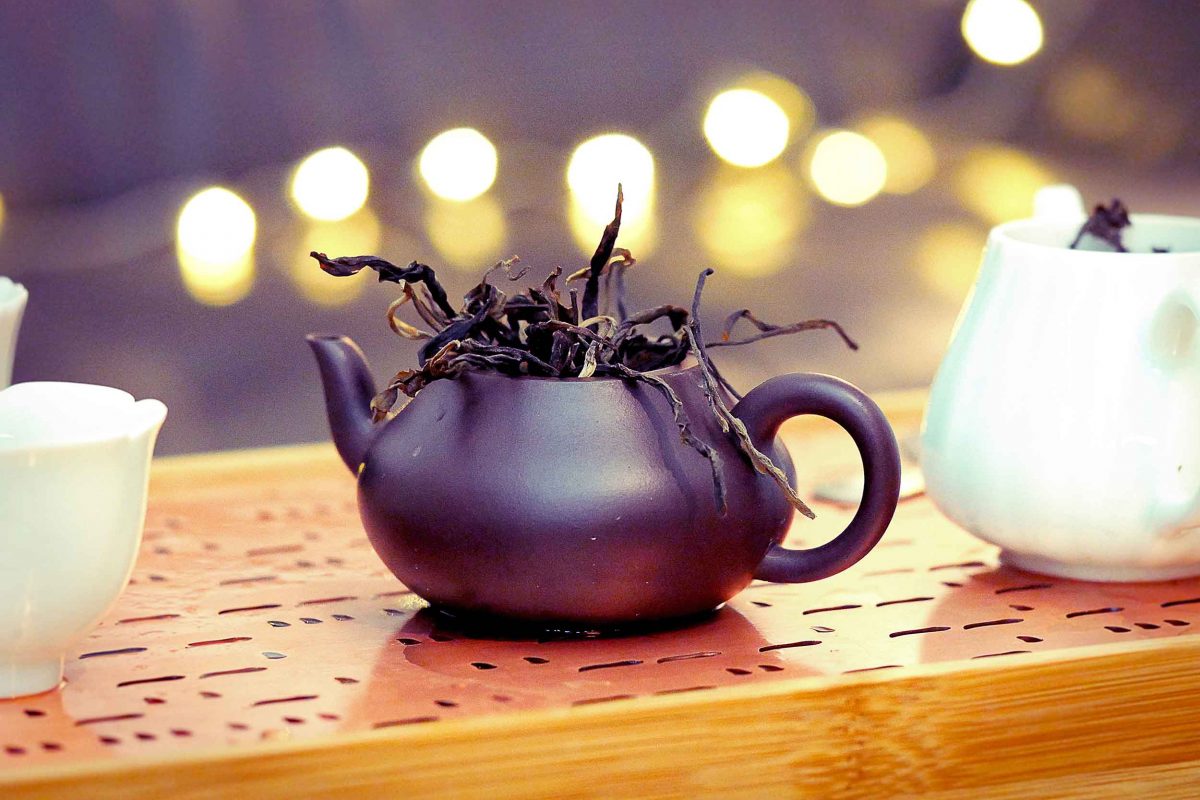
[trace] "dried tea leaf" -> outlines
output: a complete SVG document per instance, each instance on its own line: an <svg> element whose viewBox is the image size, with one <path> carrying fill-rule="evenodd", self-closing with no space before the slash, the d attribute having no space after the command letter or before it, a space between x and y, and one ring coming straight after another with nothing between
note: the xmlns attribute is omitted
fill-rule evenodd
<svg viewBox="0 0 1200 800"><path fill-rule="evenodd" d="M671 385L652 372L682 363L691 354L698 361L708 411L758 472L770 475L797 509L810 518L813 512L798 497L782 471L753 444L744 425L731 412L724 397L740 397L708 357L707 347L743 345L767 338L823 328L833 329L853 349L858 345L832 320L811 320L782 326L764 322L744 308L727 318L720 341L705 346L697 314L708 269L699 276L691 310L667 304L629 314L626 306L624 273L637 262L630 251L615 247L621 221L623 194L619 185L613 220L606 226L588 266L565 279L586 281L582 295L572 287L565 303L560 284L564 270L557 266L539 286L508 294L489 280L501 270L511 282L527 274L515 256L488 268L479 283L464 295L461 309L451 307L445 290L431 267L414 261L402 268L373 255L331 258L320 252L311 253L326 273L345 277L369 268L377 272L380 280L398 283L402 295L388 306L387 323L399 336L422 341L416 369L399 371L372 403L373 416L378 420L396 414L401 394L410 398L434 381L456 378L467 372L489 371L511 376L570 377L616 377L647 384L669 402L681 442L708 460L712 473L715 502L722 515L728 510L721 460L715 448L697 436L687 410ZM430 330L421 329L398 318L403 307L410 306ZM737 341L731 336L735 326L743 319L758 331ZM654 336L646 331L662 319L669 330ZM600 312L603 293L605 313Z"/></svg>
<svg viewBox="0 0 1200 800"><path fill-rule="evenodd" d="M312 251L309 255L318 261L322 269L329 274L339 277L351 276L366 268L371 268L378 273L380 282L389 281L399 283L421 283L427 288L438 307L449 317L453 317L457 314L449 304L447 294L437 279L433 269L426 265L413 261L406 267L399 267L375 256L361 256L330 259L323 253Z"/></svg>
<svg viewBox="0 0 1200 800"><path fill-rule="evenodd" d="M1129 252L1123 243L1123 229L1131 225L1128 209L1121 200L1114 198L1108 207L1102 204L1096 205L1092 213L1084 223L1070 245L1070 249L1077 249L1085 236L1091 236L1107 244L1118 252Z"/></svg>
<svg viewBox="0 0 1200 800"><path fill-rule="evenodd" d="M751 343L776 336L792 334L817 329L833 329L851 350L857 350L858 346L837 322L832 320L818 319L804 321L782 326L767 323L759 319L748 309L742 309L730 315L726 320L723 327L720 340L709 344L708 347L736 346ZM731 340L732 332L737 322L744 319L756 327L759 332L747 338L735 341Z"/></svg>
<svg viewBox="0 0 1200 800"><path fill-rule="evenodd" d="M599 278L602 271L609 262L613 252L620 227L623 201L623 188L619 183L613 219L606 227L596 250L591 260L583 297L583 315L588 318L596 316L598 311Z"/></svg>
<svg viewBox="0 0 1200 800"><path fill-rule="evenodd" d="M770 476L785 494L792 505L806 517L814 520L815 514L803 501L792 487L785 473L764 453L755 446L743 422L732 414L722 399L720 388L704 345L699 320L699 307L706 278L713 273L713 269L705 269L698 277L688 329L692 352L700 363L700 371L704 378L703 389L712 409L725 432L734 431L735 441L757 471Z"/></svg>
<svg viewBox="0 0 1200 800"><path fill-rule="evenodd" d="M398 318L397 314L402 306L408 303L412 297L411 293L406 292L399 298L390 304L387 311L387 321L392 330L402 337L415 340L429 339L433 337L432 333L417 328Z"/></svg>

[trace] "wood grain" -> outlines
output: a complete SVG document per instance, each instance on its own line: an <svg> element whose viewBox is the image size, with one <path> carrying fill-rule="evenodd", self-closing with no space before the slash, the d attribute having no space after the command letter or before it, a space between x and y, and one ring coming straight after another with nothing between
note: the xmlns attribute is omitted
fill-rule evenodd
<svg viewBox="0 0 1200 800"><path fill-rule="evenodd" d="M914 668L902 677L870 676L809 679L695 695L611 703L604 706L523 713L351 736L300 745L273 744L248 752L210 752L167 761L128 762L26 773L4 786L5 799L79 796L94 798L198 798L245 793L258 797L555 798L811 797L843 800L911 796L938 797L1117 796L1143 777L1160 790L1155 797L1183 796L1200 772L1194 738L1200 643L1184 639L1090 648L1040 655L1017 666L982 663Z"/></svg>
<svg viewBox="0 0 1200 800"><path fill-rule="evenodd" d="M650 798L834 798L922 797L943 800L1021 798L1193 797L1200 772L1200 754L1194 740L1200 689L1200 640L1188 637L1066 649L1006 659L936 664L848 676L824 676L595 705L486 716L298 742L279 741L248 749L196 750L168 759L128 759L31 768L0 777L0 796L7 800L34 798L194 798L244 796L267 798L587 798L632 796ZM155 466L152 491L192 493L241 481L268 482L282 470L343 470L329 445L167 459ZM912 425L919 417L919 395L884 403L897 425ZM803 420L788 431L803 436Z"/></svg>

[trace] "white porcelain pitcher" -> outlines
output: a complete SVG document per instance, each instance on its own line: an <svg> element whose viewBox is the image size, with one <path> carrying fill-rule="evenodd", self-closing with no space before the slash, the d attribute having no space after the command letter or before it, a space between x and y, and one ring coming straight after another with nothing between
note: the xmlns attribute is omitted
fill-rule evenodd
<svg viewBox="0 0 1200 800"><path fill-rule="evenodd" d="M4 389L10 384L12 364L15 352L17 334L25 307L28 295L24 287L5 277L0 277L0 389Z"/></svg>
<svg viewBox="0 0 1200 800"><path fill-rule="evenodd" d="M992 230L976 283L957 323L948 351L933 384L922 433L922 464L930 497L948 517L982 538L1001 546L1004 562L1031 571L1072 578L1106 581L1161 580L1200 573L1200 219L1135 214L1124 238L1130 253L1070 250L1079 221L1040 219L1007 223Z"/></svg>
<svg viewBox="0 0 1200 800"><path fill-rule="evenodd" d="M155 439L167 412L159 400L136 401L124 391L101 386L47 382L17 384L0 391L0 698L52 690L62 679L64 653L107 612L126 584L139 547L146 506L149 467Z"/></svg>

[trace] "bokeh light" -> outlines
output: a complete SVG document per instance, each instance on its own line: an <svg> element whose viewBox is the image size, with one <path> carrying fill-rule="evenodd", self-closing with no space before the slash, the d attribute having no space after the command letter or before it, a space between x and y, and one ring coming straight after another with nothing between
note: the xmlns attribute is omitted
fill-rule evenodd
<svg viewBox="0 0 1200 800"><path fill-rule="evenodd" d="M747 277L760 277L775 273L788 265L795 255L799 237L810 220L810 198L798 179L787 169L778 164L751 172L723 169L704 183L704 190L696 206L693 221L695 236L713 265Z"/></svg>
<svg viewBox="0 0 1200 800"><path fill-rule="evenodd" d="M227 306L238 302L248 296L253 286L256 271L252 252L240 258L227 261L212 261L196 258L184 252L178 252L178 258L181 276L186 290L191 297L202 304L212 306Z"/></svg>
<svg viewBox="0 0 1200 800"><path fill-rule="evenodd" d="M911 194L930 182L936 171L937 160L933 146L923 132L911 123L899 117L890 115L875 115L864 120L855 128L875 143L883 154L887 166L886 175L882 190L886 193L897 194Z"/></svg>
<svg viewBox="0 0 1200 800"><path fill-rule="evenodd" d="M480 196L492 186L496 178L498 169L498 156L496 148L480 131L466 126L445 131L434 137L423 150L419 158L418 171L432 193L438 197L451 201L464 202Z"/></svg>
<svg viewBox="0 0 1200 800"><path fill-rule="evenodd" d="M570 193L569 222L577 244L583 252L590 254L595 248L604 227L612 219L618 183L623 186L624 202L620 244L634 251L638 257L648 255L654 244L653 216L655 173L654 159L649 150L635 138L622 133L610 133L597 136L582 143L576 148L569 162L566 178Z"/></svg>
<svg viewBox="0 0 1200 800"><path fill-rule="evenodd" d="M369 173L364 163L354 154L343 147L330 147L311 154L300 163L294 172L291 185L291 195L298 208L307 216L319 221L339 221L354 214L366 204L369 191Z"/></svg>
<svg viewBox="0 0 1200 800"><path fill-rule="evenodd" d="M208 305L228 305L245 297L252 287L254 275L253 249L256 235L256 223L254 211L241 197L224 187L209 187L196 194L183 206L177 222L176 245L181 274L186 289L197 300Z"/></svg>
<svg viewBox="0 0 1200 800"><path fill-rule="evenodd" d="M309 254L313 251L323 252L333 257L378 253L380 247L382 228L379 218L368 206L347 218L334 222L317 221L308 224L287 259L286 269L300 295L315 305L334 307L347 304L360 295L375 273L365 269L356 275L347 277L337 277L326 274Z"/></svg>
<svg viewBox="0 0 1200 800"><path fill-rule="evenodd" d="M1130 158L1142 164L1155 164L1178 152L1181 145L1194 129L1189 105L1159 97L1143 96L1140 106L1144 111L1138 117L1136 130L1124 140L1122 148Z"/></svg>
<svg viewBox="0 0 1200 800"><path fill-rule="evenodd" d="M742 167L759 167L776 159L787 145L789 133L789 120L782 107L768 96L752 89L737 88L721 92L710 102L703 123L704 135L715 153L728 163Z"/></svg>
<svg viewBox="0 0 1200 800"><path fill-rule="evenodd" d="M482 196L466 202L453 202L431 198L424 215L426 236L445 265L467 270L475 275L511 254L504 252L507 235L507 227L503 209L493 197Z"/></svg>
<svg viewBox="0 0 1200 800"><path fill-rule="evenodd" d="M200 191L187 201L181 210L177 225L177 242L180 250L196 258L211 261L232 261L242 257L253 248L256 234L256 220L254 212L247 202L230 190L223 187L215 186Z"/></svg>
<svg viewBox="0 0 1200 800"><path fill-rule="evenodd" d="M768 98L781 108L788 119L791 139L796 140L807 136L812 130L816 117L813 103L806 93L795 83L779 75L765 71L758 70L743 75L734 82L733 87L754 91Z"/></svg>
<svg viewBox="0 0 1200 800"><path fill-rule="evenodd" d="M1070 184L1053 184L1039 189L1035 194L1033 206L1033 217L1050 220L1077 220L1082 221L1087 215L1085 202L1079 190Z"/></svg>
<svg viewBox="0 0 1200 800"><path fill-rule="evenodd" d="M955 222L933 225L923 232L915 247L913 258L915 268L923 284L940 296L956 304L961 303L971 288L977 274L987 236L987 230L980 225Z"/></svg>
<svg viewBox="0 0 1200 800"><path fill-rule="evenodd" d="M1029 59L1041 49L1043 42L1043 30L1041 21L1035 9L1025 0L970 0L964 11L961 26L964 39L978 57L991 63L1008 66L1021 63Z"/></svg>
<svg viewBox="0 0 1200 800"><path fill-rule="evenodd" d="M1046 94L1046 109L1050 117L1062 130L1079 139L1102 144L1118 141L1131 133L1142 110L1137 93L1131 90L1113 70L1105 65L1092 62L1074 63L1053 71L1049 78Z"/></svg>
<svg viewBox="0 0 1200 800"><path fill-rule="evenodd" d="M881 149L865 135L849 131L832 131L824 134L810 148L807 160L809 176L818 194L828 202L843 206L857 206L867 202L881 191L887 179L887 163Z"/></svg>
<svg viewBox="0 0 1200 800"><path fill-rule="evenodd" d="M630 218L624 214L618 241L618 246L629 250L639 259L647 257L655 251L658 241L653 203L649 208L642 208L636 217ZM580 253L590 257L596 249L605 226L612 219L612 210L611 206L606 220L599 222L594 214L587 209L577 200L573 198L568 202L567 221L573 239Z"/></svg>
<svg viewBox="0 0 1200 800"><path fill-rule="evenodd" d="M1007 147L988 144L972 148L964 157L953 176L953 190L963 206L991 224L1029 217L1033 212L1035 195L1043 187L1059 182L1050 171L1029 155Z"/></svg>

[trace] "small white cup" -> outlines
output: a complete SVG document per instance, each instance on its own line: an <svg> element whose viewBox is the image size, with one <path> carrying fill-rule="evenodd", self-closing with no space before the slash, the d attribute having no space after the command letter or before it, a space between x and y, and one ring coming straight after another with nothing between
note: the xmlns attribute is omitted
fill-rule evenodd
<svg viewBox="0 0 1200 800"><path fill-rule="evenodd" d="M1200 574L1200 219L1134 215L1124 238L1131 253L1070 250L1079 220L1032 219L1003 224L992 231L972 294L965 305L931 391L922 433L921 459L929 496L948 517L978 536L1002 547L1002 561L1026 570L1069 578L1103 581L1162 580Z"/></svg>
<svg viewBox="0 0 1200 800"><path fill-rule="evenodd" d="M27 300L28 294L24 287L5 277L0 277L0 391L9 385L18 331Z"/></svg>
<svg viewBox="0 0 1200 800"><path fill-rule="evenodd" d="M135 401L128 393L108 387L69 383L20 383L0 391L0 698L27 695L55 688L62 679L64 653L107 613L127 582L138 551L146 508L149 468L155 440L166 415L166 407L158 400Z"/></svg>

